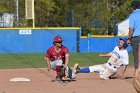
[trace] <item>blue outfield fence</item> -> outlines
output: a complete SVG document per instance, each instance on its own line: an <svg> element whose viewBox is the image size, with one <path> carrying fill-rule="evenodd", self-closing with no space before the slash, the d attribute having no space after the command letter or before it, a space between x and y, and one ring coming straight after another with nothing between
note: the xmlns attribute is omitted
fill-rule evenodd
<svg viewBox="0 0 140 93"><path fill-rule="evenodd" d="M80 52L111 52L114 48L114 47L118 45L119 41L120 40L118 39L123 37L119 37L115 36L117 37L97 37L83 38L80 39ZM130 46L127 48L128 52L131 52L132 50L131 46Z"/></svg>
<svg viewBox="0 0 140 93"><path fill-rule="evenodd" d="M119 38L121 38L117 36L115 37L97 37L95 36L87 38L80 38L81 34L81 29L77 27L78 28L46 28L42 29L38 28L32 29L28 28L18 29L1 29L0 32L0 53L45 53L49 47L53 46L53 38L57 35L61 35L63 39L63 45L67 46L68 47L70 52L111 52L114 48L117 44L118 46ZM132 51L131 46L130 46L126 49L130 52Z"/></svg>
<svg viewBox="0 0 140 93"><path fill-rule="evenodd" d="M80 51L78 49L80 34L80 29L78 28L57 28L39 29L27 29L23 28L25 29L4 29L0 30L0 53L32 53L43 53L47 51L47 49L53 45L53 38L57 35L61 35L64 41L63 44L64 45L68 47L70 52L76 52Z"/></svg>

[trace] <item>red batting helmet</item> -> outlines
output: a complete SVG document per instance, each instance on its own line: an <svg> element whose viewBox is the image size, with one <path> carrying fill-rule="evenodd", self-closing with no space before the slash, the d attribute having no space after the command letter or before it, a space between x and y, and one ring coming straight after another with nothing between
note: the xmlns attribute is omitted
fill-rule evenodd
<svg viewBox="0 0 140 93"><path fill-rule="evenodd" d="M62 37L60 36L55 36L53 41L54 43L57 42L62 42Z"/></svg>

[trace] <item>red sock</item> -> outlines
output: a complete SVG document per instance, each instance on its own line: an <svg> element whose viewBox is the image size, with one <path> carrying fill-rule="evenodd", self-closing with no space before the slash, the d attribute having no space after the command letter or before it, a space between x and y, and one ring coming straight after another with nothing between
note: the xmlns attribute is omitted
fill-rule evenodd
<svg viewBox="0 0 140 93"><path fill-rule="evenodd" d="M57 77L60 77L61 76L60 72L62 68L62 66L56 66L56 71Z"/></svg>

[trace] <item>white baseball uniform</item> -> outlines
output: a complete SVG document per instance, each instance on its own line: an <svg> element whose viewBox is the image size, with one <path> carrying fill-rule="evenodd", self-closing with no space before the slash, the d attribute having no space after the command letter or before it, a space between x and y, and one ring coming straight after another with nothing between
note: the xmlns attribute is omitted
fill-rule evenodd
<svg viewBox="0 0 140 93"><path fill-rule="evenodd" d="M118 46L116 46L112 52L112 54L107 63L103 64L96 65L92 66L89 67L90 72L99 72L100 76L99 74L100 78L105 79L109 79L109 77L116 73L119 67L123 65L126 66L129 64L129 59L127 50L119 50Z"/></svg>

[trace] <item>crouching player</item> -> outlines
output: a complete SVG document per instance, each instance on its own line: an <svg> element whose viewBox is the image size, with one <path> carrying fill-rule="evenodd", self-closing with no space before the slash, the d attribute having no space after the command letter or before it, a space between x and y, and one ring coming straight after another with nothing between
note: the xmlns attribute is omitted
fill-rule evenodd
<svg viewBox="0 0 140 93"><path fill-rule="evenodd" d="M83 68L80 69L78 66L78 63L75 64L74 68L75 68L74 72L77 73L86 73L97 72L99 73L99 77L102 79L106 80L117 72L118 68L122 67L123 68L122 70L121 77L124 78L124 74L126 70L127 66L129 62L129 60L128 53L126 49L128 45L126 41L126 39L124 39L120 38L120 40L118 46L116 46L112 52L105 54L101 54L98 56L105 57L110 57L107 63L96 65Z"/></svg>
<svg viewBox="0 0 140 93"><path fill-rule="evenodd" d="M56 81L62 81L62 78L65 77L69 77L71 79L75 79L76 77L76 76L72 69L68 66L69 60L69 53L68 48L62 45L62 41L63 41L61 36L55 36L53 42L54 46L53 46L48 49L45 57L47 65L48 65L48 71L51 69L55 71L56 71Z"/></svg>

